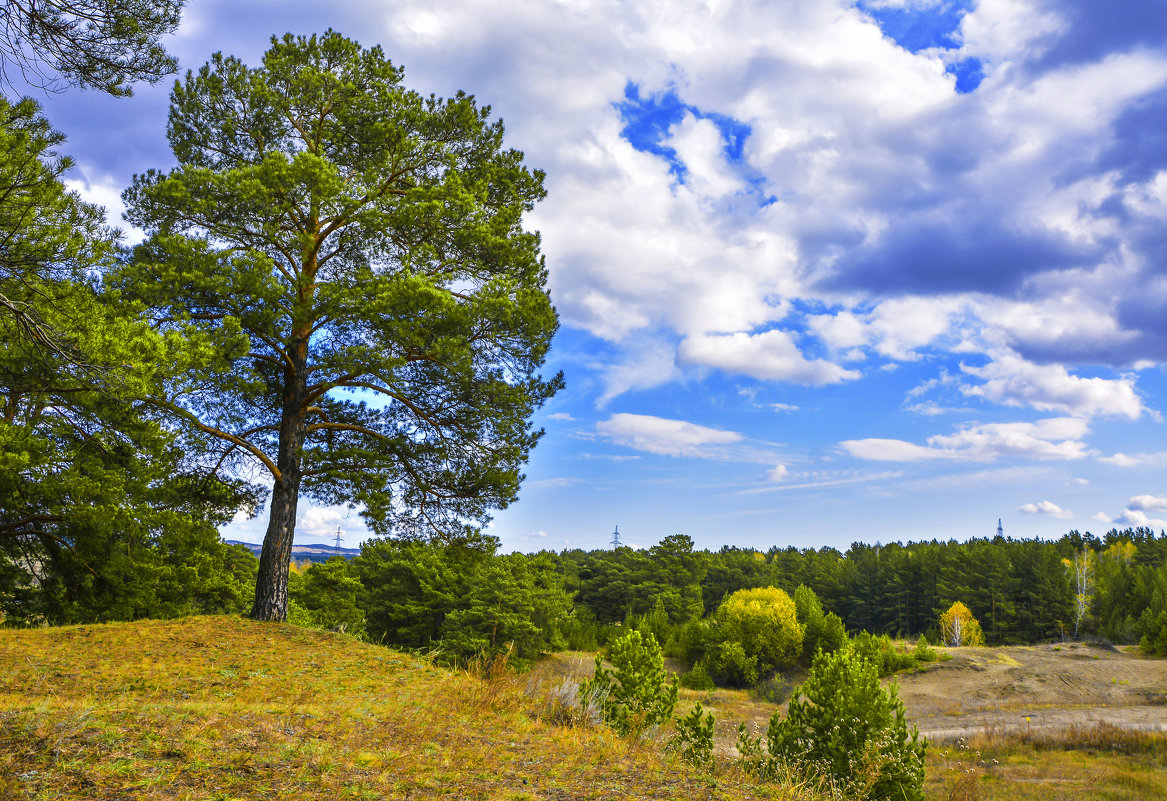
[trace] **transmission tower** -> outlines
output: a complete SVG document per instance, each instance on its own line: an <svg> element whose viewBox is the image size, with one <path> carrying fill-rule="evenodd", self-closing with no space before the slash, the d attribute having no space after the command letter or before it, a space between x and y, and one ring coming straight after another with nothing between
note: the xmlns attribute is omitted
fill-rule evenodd
<svg viewBox="0 0 1167 801"><path fill-rule="evenodd" d="M342 530L339 525L334 539L335 541L335 549L338 554L340 551L342 539Z"/></svg>
<svg viewBox="0 0 1167 801"><path fill-rule="evenodd" d="M622 544L620 541L620 536L617 525L615 530L613 534L613 538L610 544L615 548L619 548Z"/></svg>

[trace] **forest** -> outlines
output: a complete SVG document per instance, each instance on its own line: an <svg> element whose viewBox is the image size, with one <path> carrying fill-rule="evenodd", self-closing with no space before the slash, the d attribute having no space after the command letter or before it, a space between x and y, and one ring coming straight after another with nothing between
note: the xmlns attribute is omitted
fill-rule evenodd
<svg viewBox="0 0 1167 801"><path fill-rule="evenodd" d="M346 631L377 643L436 654L453 663L511 648L517 661L531 661L548 650L597 650L615 634L630 628L652 633L668 652L693 666L711 647L719 611L730 597L742 590L776 587L802 606L818 604L820 618L837 618L845 632L942 643L941 616L959 601L980 624L985 644L1020 644L1100 637L1115 643L1139 643L1148 654L1167 654L1167 535L1140 528L1110 531L1102 538L1073 531L1054 542L1011 538L852 545L847 551L772 547L766 552L727 546L715 552L695 550L689 536L673 534L651 548L502 554L495 539L479 535L449 541L379 538L364 543L357 557L291 565L289 620L303 625ZM127 533L84 540L75 548L48 552L49 558L34 564L9 546L0 575L0 609L9 625L55 624L247 611L259 562L245 547L221 543L211 529L146 539ZM722 681L736 682L723 668Z"/></svg>

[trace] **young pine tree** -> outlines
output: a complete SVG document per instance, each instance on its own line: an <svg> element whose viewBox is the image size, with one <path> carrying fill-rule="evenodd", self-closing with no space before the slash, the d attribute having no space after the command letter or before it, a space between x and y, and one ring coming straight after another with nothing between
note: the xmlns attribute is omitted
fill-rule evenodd
<svg viewBox="0 0 1167 801"><path fill-rule="evenodd" d="M907 727L903 703L898 699L894 683L886 691L880 684L875 667L846 647L831 653L819 652L803 685L796 689L785 719L776 711L770 722L767 737L770 754L809 774L827 779L847 797L923 801L925 741Z"/></svg>

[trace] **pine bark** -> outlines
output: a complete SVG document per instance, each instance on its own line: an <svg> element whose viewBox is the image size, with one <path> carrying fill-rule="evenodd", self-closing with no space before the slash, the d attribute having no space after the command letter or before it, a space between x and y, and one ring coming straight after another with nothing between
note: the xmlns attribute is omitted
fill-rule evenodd
<svg viewBox="0 0 1167 801"><path fill-rule="evenodd" d="M269 522L261 554L254 602L250 617L254 620L284 622L287 616L289 567L294 535L299 491L302 475L302 456L307 424L305 404L306 394L307 334L294 338L288 349L292 364L286 367L284 376L285 386L277 462L280 477L274 481L271 499Z"/></svg>

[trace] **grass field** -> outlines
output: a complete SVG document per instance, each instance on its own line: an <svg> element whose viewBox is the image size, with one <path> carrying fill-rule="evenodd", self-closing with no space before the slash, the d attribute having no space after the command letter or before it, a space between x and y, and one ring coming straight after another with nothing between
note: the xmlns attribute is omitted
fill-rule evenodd
<svg viewBox="0 0 1167 801"><path fill-rule="evenodd" d="M1147 799L1167 799L1167 737L1157 734L1126 732L1105 725L1032 736L996 736L990 733L929 749L926 790L928 799L951 799L957 801L1140 801Z"/></svg>
<svg viewBox="0 0 1167 801"><path fill-rule="evenodd" d="M225 617L26 630L0 630L0 799L216 799L500 799L538 801L557 799L786 799L795 795L774 787L754 787L740 777L701 778L654 748L625 742L603 727L554 725L538 715L542 701L523 692L525 679L506 673L483 678L438 669L418 658L319 631Z"/></svg>
<svg viewBox="0 0 1167 801"><path fill-rule="evenodd" d="M814 795L794 787L757 786L732 767L730 731L740 721L764 722L774 707L739 691L683 692L681 712L699 698L718 712L721 732L720 767L713 777L698 775L655 745L623 741L604 727L562 723L554 691L564 677L590 670L590 655L561 655L522 677L506 671L453 672L434 667L428 661L337 635L287 625L261 624L237 618L202 618L27 630L0 629L0 797L3 801L65 799L180 799L191 801L242 799L468 799L530 801L586 799L808 799ZM1167 737L1101 728L1028 737L984 735L928 749L926 793L929 801L1035 801L1167 799Z"/></svg>

